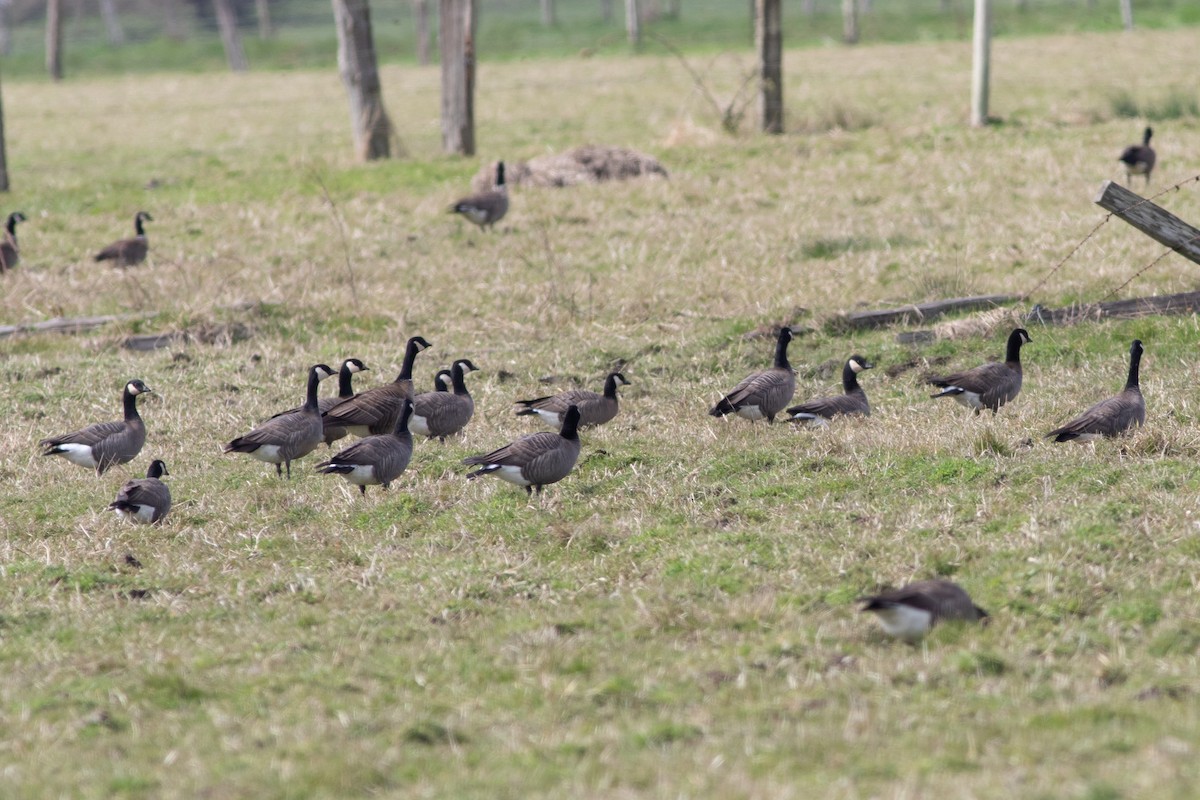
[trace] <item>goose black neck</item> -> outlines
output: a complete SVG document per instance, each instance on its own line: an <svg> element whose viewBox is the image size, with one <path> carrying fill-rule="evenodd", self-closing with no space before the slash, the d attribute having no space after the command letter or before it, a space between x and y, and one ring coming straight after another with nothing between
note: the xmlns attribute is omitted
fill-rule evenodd
<svg viewBox="0 0 1200 800"><path fill-rule="evenodd" d="M452 368L451 373L452 386L454 394L459 395L467 395L468 391L465 385L464 374L464 370L461 364L455 363Z"/></svg>
<svg viewBox="0 0 1200 800"><path fill-rule="evenodd" d="M16 234L16 227L18 220L16 213L13 213L8 216L6 226L7 231L15 242Z"/></svg>
<svg viewBox="0 0 1200 800"><path fill-rule="evenodd" d="M1125 389L1139 389L1139 374L1140 360L1143 352L1142 347L1137 346L1132 349L1130 359L1130 363L1126 385Z"/></svg>
<svg viewBox="0 0 1200 800"><path fill-rule="evenodd" d="M353 374L348 363L343 363L339 373L339 392L338 396L341 398L348 398L353 396L352 379Z"/></svg>
<svg viewBox="0 0 1200 800"><path fill-rule="evenodd" d="M147 478L156 479L160 478L165 474L170 474L166 472L165 464L160 460L154 460L151 464L147 472Z"/></svg>
<svg viewBox="0 0 1200 800"><path fill-rule="evenodd" d="M131 391L127 384L123 394L123 400L124 418L127 420L132 420L140 418L137 408L136 401L138 395Z"/></svg>
<svg viewBox="0 0 1200 800"><path fill-rule="evenodd" d="M1008 339L1006 351L1006 362L1020 364L1020 351L1024 341L1021 330L1017 330L1012 333Z"/></svg>
<svg viewBox="0 0 1200 800"><path fill-rule="evenodd" d="M497 163L496 176L496 187L505 187L505 166L503 161Z"/></svg>
<svg viewBox="0 0 1200 800"><path fill-rule="evenodd" d="M608 376L605 382L603 394L605 398L612 400L617 399L617 390L618 386L617 379L617 374L613 373Z"/></svg>
<svg viewBox="0 0 1200 800"><path fill-rule="evenodd" d="M844 393L849 394L860 388L857 378L857 374L852 367L848 360L843 369L842 382Z"/></svg>
<svg viewBox="0 0 1200 800"><path fill-rule="evenodd" d="M135 217L135 231L137 236L140 237L146 236L145 235L143 224L143 218L140 214Z"/></svg>
<svg viewBox="0 0 1200 800"><path fill-rule="evenodd" d="M412 381L412 371L415 361L416 356L420 350L420 345L414 340L409 340L400 373L396 377L395 382L408 381Z"/></svg>
<svg viewBox="0 0 1200 800"><path fill-rule="evenodd" d="M791 337L786 328L779 336L776 349L774 367L778 369L790 369L790 364L787 358L787 350Z"/></svg>
<svg viewBox="0 0 1200 800"><path fill-rule="evenodd" d="M308 380L306 398L304 409L310 412L316 412L319 408L317 393L318 387L321 377L316 367L310 369Z"/></svg>
<svg viewBox="0 0 1200 800"><path fill-rule="evenodd" d="M1144 132L1143 145L1145 146L1149 146L1153 132L1151 128L1146 128Z"/></svg>
<svg viewBox="0 0 1200 800"><path fill-rule="evenodd" d="M560 434L564 439L573 440L578 439L578 426L580 415L577 406L571 406L568 410L564 418Z"/></svg>
<svg viewBox="0 0 1200 800"><path fill-rule="evenodd" d="M393 432L394 436L402 438L409 437L410 435L408 424L413 411L413 406L411 400L406 398L404 401Z"/></svg>

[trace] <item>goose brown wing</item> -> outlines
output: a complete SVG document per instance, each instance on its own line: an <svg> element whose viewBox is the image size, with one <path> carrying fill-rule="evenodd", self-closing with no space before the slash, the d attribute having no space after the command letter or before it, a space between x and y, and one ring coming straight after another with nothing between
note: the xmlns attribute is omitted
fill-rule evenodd
<svg viewBox="0 0 1200 800"><path fill-rule="evenodd" d="M169 489L162 481L156 478L141 478L128 481L120 490L113 505L124 503L131 505L144 505L151 506L158 510L159 515L164 514L163 509L169 507L171 500Z"/></svg>
<svg viewBox="0 0 1200 800"><path fill-rule="evenodd" d="M787 414L809 414L829 418L839 415L869 414L869 408L865 394L861 392L850 393L814 399L787 409Z"/></svg>
<svg viewBox="0 0 1200 800"><path fill-rule="evenodd" d="M1014 369L1004 362L990 362L969 370L942 376L929 377L928 382L936 386L943 387L956 386L966 391L979 395L982 403L986 406L995 405L998 399L1002 402L1012 399L1021 388L1021 372Z"/></svg>
<svg viewBox="0 0 1200 800"><path fill-rule="evenodd" d="M525 435L507 445L489 453L464 459L464 464L485 465L493 464L522 467L539 457L555 449L563 439L558 433L544 431Z"/></svg>
<svg viewBox="0 0 1200 800"><path fill-rule="evenodd" d="M405 397L410 396L411 387L407 391L402 383L392 383L384 386L374 387L336 404L325 413L325 419L337 425L352 426L367 426L373 429L377 429L383 426L390 420L393 426Z"/></svg>
<svg viewBox="0 0 1200 800"><path fill-rule="evenodd" d="M458 431L468 423L473 415L474 405L473 401L469 396L443 392L433 392L420 394L414 400L414 416L423 417L431 435L436 436L447 435Z"/></svg>
<svg viewBox="0 0 1200 800"><path fill-rule="evenodd" d="M1084 435L1100 435L1113 438L1136 425L1144 425L1145 409L1144 399L1139 391L1126 390L1115 396L1108 398L1092 406L1070 422L1046 434L1047 438L1055 437L1056 441L1068 441Z"/></svg>
<svg viewBox="0 0 1200 800"><path fill-rule="evenodd" d="M80 430L59 436L45 439L38 443L40 447L51 447L63 444L79 444L93 447L107 439L126 430L126 421L110 421L112 422L96 423Z"/></svg>
<svg viewBox="0 0 1200 800"><path fill-rule="evenodd" d="M946 620L953 619L976 620L979 616L978 610L965 590L953 583L943 580L932 580L918 582L880 594L873 599L881 602L905 605L932 613L935 620Z"/></svg>
<svg viewBox="0 0 1200 800"><path fill-rule="evenodd" d="M758 405L766 416L772 416L784 408L794 394L795 384L795 375L789 370L771 369L750 374L744 379L724 398L717 405L714 410L726 408L725 413L731 413L744 406Z"/></svg>

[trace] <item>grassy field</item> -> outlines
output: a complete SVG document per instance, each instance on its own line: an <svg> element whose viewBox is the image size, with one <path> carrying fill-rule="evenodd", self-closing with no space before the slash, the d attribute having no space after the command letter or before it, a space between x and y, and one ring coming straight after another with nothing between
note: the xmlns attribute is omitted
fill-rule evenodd
<svg viewBox="0 0 1200 800"><path fill-rule="evenodd" d="M237 798L455 797L460 798L1193 798L1200 779L1200 620L1196 316L1030 330L1024 394L994 418L928 399L920 374L998 356L1010 324L917 348L896 343L893 331L837 336L823 325L834 312L964 294L1030 291L1103 217L1090 200L1149 118L1157 119L1155 191L1200 173L1194 30L998 41L991 129L967 129L968 49L952 42L794 51L786 59L787 136L725 135L677 62L650 56L484 64L479 77L479 160L440 156L436 70L388 66L383 83L408 159L353 165L343 95L336 74L156 75L47 84L5 80L5 120L15 189L5 205L25 211L22 266L3 277L0 323L89 314L135 315L93 335L0 339L0 472L8 489L0 497L0 794L6 797ZM300 461L291 482L219 445L300 398L307 366L357 355L371 367L359 387L389 381L412 334L434 343L416 362L420 387L453 358L470 356L477 417L458 441L418 444L411 469L389 492L358 493ZM596 387L614 365L630 379L619 418L585 436L580 469L534 502L501 481L466 482L460 460L536 428L511 414L512 400L575 384ZM565 190L521 190L496 234L480 234L444 212L484 159L520 159L586 142L626 144L658 155L671 179ZM712 419L704 411L743 375L770 362L772 324L812 328L792 345L802 397L835 391L841 361L859 351L879 365L862 379L876 415L819 432ZM877 588L932 576L953 576L993 615L988 627L941 629L916 648L885 639L853 600ZM37 453L37 439L118 414L120 386L135 376L157 390L141 407L151 434L140 459L103 477ZM1161 250L1116 220L1105 225L1029 300L1050 306L1107 295ZM1131 339L1142 338L1149 425L1126 441L1052 447L1041 434L1122 385ZM131 527L104 510L122 482L163 457L177 506L162 528ZM123 274L91 263L90 253L128 231L138 208L150 211L151 264ZM1195 265L1172 255L1121 295L1195 289ZM736 90L748 60L732 56L697 62L719 98ZM187 331L198 341L144 354L119 346L128 333ZM1184 219L1200 221L1196 182L1158 200Z"/></svg>

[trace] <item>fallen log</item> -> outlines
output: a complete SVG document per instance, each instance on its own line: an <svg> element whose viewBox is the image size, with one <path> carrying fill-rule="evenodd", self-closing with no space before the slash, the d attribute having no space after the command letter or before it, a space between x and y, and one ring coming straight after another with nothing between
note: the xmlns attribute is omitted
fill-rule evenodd
<svg viewBox="0 0 1200 800"><path fill-rule="evenodd" d="M124 322L145 317L140 315L108 315L100 316L65 318L61 317L34 323L21 323L6 325L0 325L0 338L5 338L16 335L28 333L60 333L69 334L87 332L115 322Z"/></svg>
<svg viewBox="0 0 1200 800"><path fill-rule="evenodd" d="M857 330L931 321L951 312L988 309L1016 301L1018 297L1014 295L984 295L969 297L948 299L890 309L853 312L836 316L828 321L827 327L834 331Z"/></svg>
<svg viewBox="0 0 1200 800"><path fill-rule="evenodd" d="M1195 291L1166 295L1152 296L1105 302L1076 304L1058 309L1048 309L1036 304L1028 313L1027 319L1045 324L1067 324L1081 321L1107 319L1128 319L1157 314L1184 314L1200 312L1200 291Z"/></svg>

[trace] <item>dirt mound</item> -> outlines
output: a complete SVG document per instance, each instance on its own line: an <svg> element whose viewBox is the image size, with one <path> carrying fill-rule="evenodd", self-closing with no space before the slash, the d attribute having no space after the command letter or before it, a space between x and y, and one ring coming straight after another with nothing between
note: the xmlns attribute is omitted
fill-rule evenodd
<svg viewBox="0 0 1200 800"><path fill-rule="evenodd" d="M584 145L559 154L538 156L528 161L506 164L506 183L517 186L562 187L649 176L669 177L666 169L652 156L625 148L593 145ZM487 164L472 179L473 190L480 191L492 188L495 177L495 164Z"/></svg>

